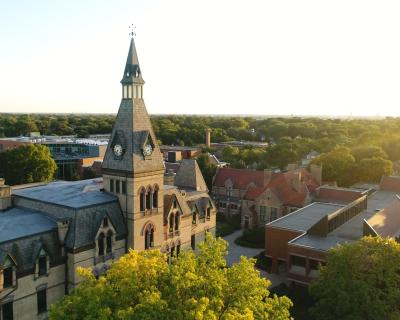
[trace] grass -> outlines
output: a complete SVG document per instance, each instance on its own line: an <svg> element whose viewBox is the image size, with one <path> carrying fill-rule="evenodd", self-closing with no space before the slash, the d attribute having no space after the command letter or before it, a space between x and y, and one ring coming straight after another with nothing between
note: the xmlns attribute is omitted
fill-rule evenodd
<svg viewBox="0 0 400 320"><path fill-rule="evenodd" d="M236 245L252 248L258 248L262 249L265 248L265 232L264 227L260 227L262 228L259 228L243 230L242 236L241 236L234 241Z"/></svg>
<svg viewBox="0 0 400 320"><path fill-rule="evenodd" d="M216 226L216 236L219 237L224 237L231 234L235 231L236 231L235 227L228 223L220 223L218 222Z"/></svg>

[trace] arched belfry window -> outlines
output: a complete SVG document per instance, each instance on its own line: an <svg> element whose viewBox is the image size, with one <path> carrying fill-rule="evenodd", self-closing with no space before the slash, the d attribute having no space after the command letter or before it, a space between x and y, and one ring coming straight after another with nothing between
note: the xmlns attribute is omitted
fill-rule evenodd
<svg viewBox="0 0 400 320"><path fill-rule="evenodd" d="M148 188L146 194L146 209L150 210L151 208L151 198L152 194L151 192L151 188Z"/></svg>
<svg viewBox="0 0 400 320"><path fill-rule="evenodd" d="M103 233L100 233L99 237L98 238L98 254L99 256L103 256L104 254L104 239L105 237Z"/></svg>
<svg viewBox="0 0 400 320"><path fill-rule="evenodd" d="M111 253L112 251L112 237L113 235L111 231L110 230L107 234L106 241L106 253Z"/></svg>
<svg viewBox="0 0 400 320"><path fill-rule="evenodd" d="M154 188L153 197L153 202L152 204L153 208L157 208L158 206L158 187L157 184Z"/></svg>
<svg viewBox="0 0 400 320"><path fill-rule="evenodd" d="M154 227L152 224L148 224L146 227L144 234L145 238L145 249L148 249L154 246Z"/></svg>
<svg viewBox="0 0 400 320"><path fill-rule="evenodd" d="M173 232L174 230L174 213L170 213L169 220L169 232Z"/></svg>
<svg viewBox="0 0 400 320"><path fill-rule="evenodd" d="M180 214L181 213L177 212L175 214L175 224L174 222L175 231L179 230L180 224Z"/></svg>
<svg viewBox="0 0 400 320"><path fill-rule="evenodd" d="M140 211L143 212L145 211L145 191L143 187L140 191L139 197L140 199Z"/></svg>

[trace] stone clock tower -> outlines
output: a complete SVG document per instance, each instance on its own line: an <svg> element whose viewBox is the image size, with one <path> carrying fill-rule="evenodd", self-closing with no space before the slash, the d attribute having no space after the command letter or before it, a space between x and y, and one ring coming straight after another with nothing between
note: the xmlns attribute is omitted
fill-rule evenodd
<svg viewBox="0 0 400 320"><path fill-rule="evenodd" d="M122 99L106 152L104 158L102 167L104 187L106 191L118 196L121 207L125 217L128 230L127 244L129 248L140 250L152 248L160 248L163 240L163 192L164 166L162 157L143 99L143 88L144 84L133 37L132 37L126 64L121 82L122 86Z"/></svg>

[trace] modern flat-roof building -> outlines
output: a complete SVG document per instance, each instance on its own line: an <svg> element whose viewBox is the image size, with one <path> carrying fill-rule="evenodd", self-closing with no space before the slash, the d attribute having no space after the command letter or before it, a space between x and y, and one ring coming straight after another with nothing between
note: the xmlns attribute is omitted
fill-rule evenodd
<svg viewBox="0 0 400 320"><path fill-rule="evenodd" d="M299 283L307 284L318 276L318 264L325 264L327 251L338 244L355 241L366 235L377 235L395 237L399 236L400 228L399 210L400 206L400 199L398 193L400 189L400 179L396 177L384 177L378 190L362 190L326 187L319 195L319 201L327 202L315 202L286 216L267 224L265 234L266 256L272 258L273 272L286 271L288 280Z"/></svg>

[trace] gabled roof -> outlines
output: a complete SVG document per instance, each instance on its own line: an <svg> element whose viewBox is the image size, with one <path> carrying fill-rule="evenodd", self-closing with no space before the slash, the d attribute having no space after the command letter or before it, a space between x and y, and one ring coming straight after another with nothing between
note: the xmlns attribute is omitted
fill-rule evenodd
<svg viewBox="0 0 400 320"><path fill-rule="evenodd" d="M208 189L196 160L183 159L177 171L175 178L175 185L183 189L187 188L199 191L208 191Z"/></svg>
<svg viewBox="0 0 400 320"><path fill-rule="evenodd" d="M214 185L218 187L225 187L225 180L231 179L233 183L233 189L245 189L249 184L253 182L257 187L263 187L264 179L264 172L260 171L244 169L225 168L221 168L217 171L214 182Z"/></svg>
<svg viewBox="0 0 400 320"><path fill-rule="evenodd" d="M317 182L310 173L303 169L291 171L281 173L272 173L271 178L265 186L250 186L245 195L245 199L250 200L255 200L267 190L271 190L280 201L285 205L299 207L303 206L308 194L310 193L314 193L317 187L319 186ZM299 178L300 173L300 182L298 191L293 187L293 181Z"/></svg>

